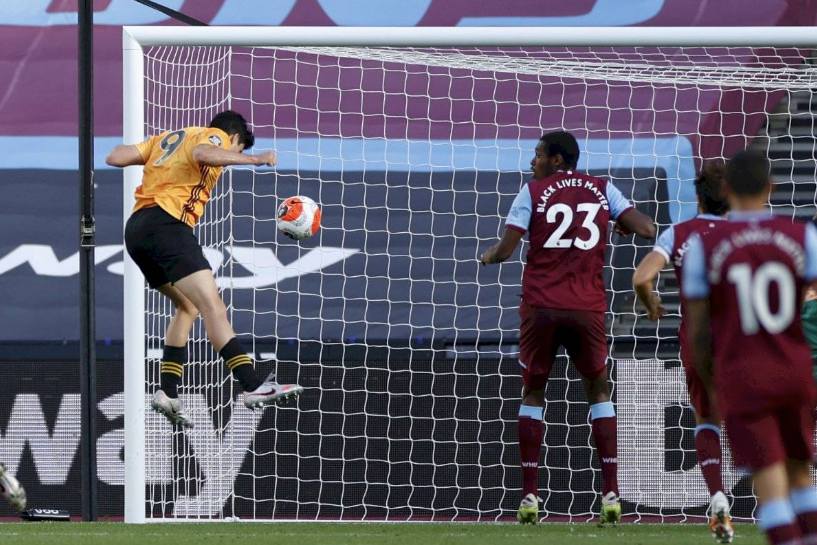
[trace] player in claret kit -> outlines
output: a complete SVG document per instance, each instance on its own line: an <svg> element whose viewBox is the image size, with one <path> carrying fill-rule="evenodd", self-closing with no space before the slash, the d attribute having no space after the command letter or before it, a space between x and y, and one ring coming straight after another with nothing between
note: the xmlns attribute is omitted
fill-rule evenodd
<svg viewBox="0 0 817 545"><path fill-rule="evenodd" d="M256 374L251 357L238 339L227 318L226 308L220 297L212 272L193 231L225 165L275 165L275 152L252 155L241 153L254 145L254 136L241 115L232 111L224 111L215 116L208 127L191 127L159 134L137 145L119 145L111 151L106 161L111 166L144 165L143 181L136 191L136 204L125 228L125 242L128 253L143 273L150 287L158 290L174 303L175 313L166 330L159 389L154 394L151 406L175 424L190 427L192 423L183 411L177 393L187 358L186 349L189 333L198 314L202 316L208 338L244 391L244 405L253 408L301 394L301 386L277 383L274 374L262 381Z"/></svg>
<svg viewBox="0 0 817 545"><path fill-rule="evenodd" d="M622 229L652 239L657 231L652 221L638 210L607 180L575 171L580 153L577 142L570 133L561 131L542 135L532 161L533 179L520 190L511 207L502 239L483 253L481 264L499 263L509 258L527 231L530 243L523 278L519 363L522 369L523 391L518 420L518 431L523 479L523 497L516 517L523 523L537 523L541 500L538 496L538 466L544 431L543 422L544 389L558 349L563 346L581 375L590 407L593 435L600 460L603 479L601 523L618 523L622 510L618 498L616 415L610 397L606 373L607 345L605 315L607 307L603 271L609 222L616 219Z"/></svg>
<svg viewBox="0 0 817 545"><path fill-rule="evenodd" d="M677 281L681 284L683 260L688 247L688 239L692 233L706 232L720 222L728 209L724 188L725 165L719 163L704 165L695 182L699 214L693 218L677 223L660 234L653 249L639 264L633 276L633 282L636 294L646 308L648 319L657 320L665 314L660 299L653 290L654 281L662 269L672 263ZM698 462L711 496L709 511L710 519L710 528L717 540L723 543L731 543L734 534L729 513L729 502L723 491L721 464L722 452L720 438L721 420L708 398L708 392L699 378L690 354L684 323L685 312L682 291L681 306L681 323L679 330L680 357L685 371L687 387L696 418L695 441Z"/></svg>
<svg viewBox="0 0 817 545"><path fill-rule="evenodd" d="M743 150L728 163L726 177L727 195L731 210L727 220L690 239L684 262L682 287L686 302L688 337L699 375L706 388L714 388L711 399L716 403L724 419L735 466L751 472L758 501L757 517L771 544L817 544L817 491L811 485L810 469L813 458L815 387L811 374L811 355L803 333L799 309L805 287L817 278L817 230L814 226L771 215L766 208L771 189L768 160L758 154Z"/></svg>

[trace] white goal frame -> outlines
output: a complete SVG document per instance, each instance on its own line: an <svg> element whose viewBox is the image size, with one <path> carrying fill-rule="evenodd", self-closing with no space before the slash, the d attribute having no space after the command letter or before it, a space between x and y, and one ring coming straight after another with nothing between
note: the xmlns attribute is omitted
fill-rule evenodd
<svg viewBox="0 0 817 545"><path fill-rule="evenodd" d="M144 139L144 47L153 46L411 46L419 47L450 46L472 47L485 46L521 47L604 46L750 46L788 47L817 45L817 27L548 27L454 27L367 27L141 27L125 26L123 30L123 139L125 144L136 144ZM136 265L125 252L124 261L124 363L125 435L125 523L146 523L145 402L145 313L144 279ZM126 220L133 205L134 190L141 183L142 169L134 165L124 170L123 211Z"/></svg>

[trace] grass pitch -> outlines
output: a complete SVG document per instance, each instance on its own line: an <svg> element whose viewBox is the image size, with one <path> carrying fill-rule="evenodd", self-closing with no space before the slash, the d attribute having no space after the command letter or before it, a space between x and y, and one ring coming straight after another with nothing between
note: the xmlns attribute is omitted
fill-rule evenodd
<svg viewBox="0 0 817 545"><path fill-rule="evenodd" d="M220 545L258 545L262 544L287 545L511 545L552 544L578 545L583 544L660 545L714 544L706 526L695 524L625 524L615 528L599 528L592 524L540 524L535 526L477 523L458 524L300 523L180 523L133 525L121 523L0 523L0 544L103 545ZM762 545L766 540L753 525L741 524L736 528L735 545Z"/></svg>

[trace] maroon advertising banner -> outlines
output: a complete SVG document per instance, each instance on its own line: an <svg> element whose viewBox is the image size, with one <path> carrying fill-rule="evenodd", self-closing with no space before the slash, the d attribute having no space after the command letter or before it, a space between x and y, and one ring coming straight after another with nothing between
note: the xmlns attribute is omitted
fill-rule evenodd
<svg viewBox="0 0 817 545"><path fill-rule="evenodd" d="M692 10L687 0L629 0L623 10L619 0L577 0L570 2L551 0L512 0L504 2L477 2L462 0L418 0L410 2L387 0L192 0L165 0L163 4L214 25L454 26L482 25L487 26L788 26L817 24L817 0L759 0L752 3L752 9L745 9L745 0L701 1ZM77 133L76 66L76 0L29 0L6 4L0 14L0 136L34 135L69 136ZM130 0L96 0L95 5L95 128L97 136L121 136L122 102L121 79L121 25L168 25L179 24L160 13Z"/></svg>

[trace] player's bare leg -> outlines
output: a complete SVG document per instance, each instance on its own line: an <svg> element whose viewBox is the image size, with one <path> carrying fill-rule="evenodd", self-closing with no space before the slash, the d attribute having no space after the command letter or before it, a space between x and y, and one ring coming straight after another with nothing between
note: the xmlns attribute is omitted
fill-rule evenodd
<svg viewBox="0 0 817 545"><path fill-rule="evenodd" d="M523 392L518 419L518 432L521 466L523 477L523 495L517 514L517 520L523 524L536 524L539 519L539 511L542 501L538 494L538 469L541 446L544 434L543 416L544 394L544 387L531 388L525 385Z"/></svg>
<svg viewBox="0 0 817 545"><path fill-rule="evenodd" d="M583 383L591 411L592 433L599 458L601 468L603 484L600 517L599 524L618 524L621 519L621 505L619 499L617 468L617 421L614 407L610 399L606 369L595 377L590 378L584 377Z"/></svg>
<svg viewBox="0 0 817 545"><path fill-rule="evenodd" d="M178 397L178 388L183 375L183 368L187 360L187 343L190 331L198 314L198 308L176 288L169 283L159 287L159 291L170 299L174 306L174 315L166 329L160 377L160 388L155 392L151 401L151 407L164 416L173 424L188 428L194 427L192 421L186 414Z"/></svg>
<svg viewBox="0 0 817 545"><path fill-rule="evenodd" d="M710 504L708 510L710 530L717 541L721 543L731 543L734 538L734 530L730 513L729 501L724 492L722 481L721 460L722 454L720 438L720 415L714 414L703 418L696 413L695 443L697 456L699 465L710 494Z"/></svg>
<svg viewBox="0 0 817 545"><path fill-rule="evenodd" d="M191 274L177 281L173 286L182 294L198 309L202 317L208 337L215 350L220 351L231 339L235 338L235 333L227 317L227 310L218 292L212 272L208 270L202 270Z"/></svg>
<svg viewBox="0 0 817 545"><path fill-rule="evenodd" d="M789 482L790 494L789 498L799 527L803 536L803 543L817 543L817 491L814 487L811 480L811 465L805 461L789 460L786 465Z"/></svg>
<svg viewBox="0 0 817 545"><path fill-rule="evenodd" d="M213 347L217 350L227 366L244 390L244 405L250 408L254 408L281 401L302 394L303 388L296 384L279 384L272 373L264 381L260 380L255 372L252 358L248 355L238 339L227 317L226 308L218 292L211 270L201 270L177 281L175 286L198 310L202 317L208 337Z"/></svg>
<svg viewBox="0 0 817 545"><path fill-rule="evenodd" d="M165 335L165 345L177 347L186 346L189 336L191 330L195 320L198 316L198 310L192 302L179 290L171 284L167 284L158 288L159 291L170 299L174 306L175 311L173 317L167 327Z"/></svg>
<svg viewBox="0 0 817 545"><path fill-rule="evenodd" d="M799 543L802 534L789 499L789 491L788 474L785 464L781 462L764 468L753 473L753 481L758 503L757 514L759 527L766 533L771 545L779 545L791 543Z"/></svg>
<svg viewBox="0 0 817 545"><path fill-rule="evenodd" d="M4 465L0 463L0 493L16 511L24 511L27 502L25 490L14 476L9 473Z"/></svg>

